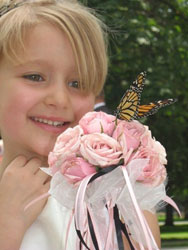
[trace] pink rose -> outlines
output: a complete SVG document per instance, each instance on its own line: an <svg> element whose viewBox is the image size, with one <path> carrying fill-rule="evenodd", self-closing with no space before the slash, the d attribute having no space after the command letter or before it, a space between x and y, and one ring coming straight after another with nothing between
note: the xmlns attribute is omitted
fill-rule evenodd
<svg viewBox="0 0 188 250"><path fill-rule="evenodd" d="M137 180L142 182L146 184L149 184L153 186L156 186L163 182L166 178L167 174L166 173L166 168L163 166L168 163L167 162L166 157L166 153L165 149L159 142L152 138L151 132L148 128L147 126L143 126L145 129L143 134L141 135L140 140L140 145L137 151L134 152L131 156L129 160L136 159L141 159L146 158L144 159L149 159L149 161L147 165L143 170L141 174Z"/></svg>
<svg viewBox="0 0 188 250"><path fill-rule="evenodd" d="M114 130L116 117L105 113L103 112L88 112L87 114L83 116L81 120L80 119L79 124L82 128L85 134L96 133L100 133L102 132L106 134L111 135L113 131Z"/></svg>
<svg viewBox="0 0 188 250"><path fill-rule="evenodd" d="M118 124L116 128L113 133L112 137L117 140L118 140L121 145L123 148L124 154L126 154L130 149L134 150L138 148L140 144L140 140L145 131L145 127L140 123L137 121L125 122L127 121L119 121L118 119Z"/></svg>
<svg viewBox="0 0 188 250"><path fill-rule="evenodd" d="M68 158L75 156L78 151L79 151L80 143L80 139L83 132L82 128L78 125L73 128L69 128L60 135L58 137L53 150L54 151L50 152L48 159L49 166L52 168L52 172L55 173L59 168L62 163Z"/></svg>
<svg viewBox="0 0 188 250"><path fill-rule="evenodd" d="M122 156L122 149L119 143L113 138L103 133L92 133L94 134L90 134L82 136L81 141L80 151L83 157L89 162L94 165L102 167L118 164Z"/></svg>
<svg viewBox="0 0 188 250"><path fill-rule="evenodd" d="M87 162L82 158L78 157L75 157L71 159L67 159L61 166L61 172L67 179L69 183L74 184L80 181L85 177L91 174L96 173L96 169L92 165Z"/></svg>
<svg viewBox="0 0 188 250"><path fill-rule="evenodd" d="M153 143L153 140L151 132L148 127L149 126L144 126L145 128L145 130L143 134L140 139L142 145L146 147L146 146L151 147L152 147Z"/></svg>
<svg viewBox="0 0 188 250"><path fill-rule="evenodd" d="M162 146L162 144L154 139L152 141L152 146L154 151L158 153L160 163L164 165L168 164L167 163L167 161L166 156L167 156L165 148Z"/></svg>
<svg viewBox="0 0 188 250"><path fill-rule="evenodd" d="M147 126L143 126L145 127L145 131L143 135L142 134L140 141L141 139L141 145L146 148L150 148L155 152L157 153L159 157L160 163L165 165L166 163L167 165L167 161L166 156L167 156L165 148L161 145L161 143L157 141L153 138L152 137L151 132L148 128Z"/></svg>
<svg viewBox="0 0 188 250"><path fill-rule="evenodd" d="M53 176L59 169L59 165L61 164L58 164L58 156L57 156L52 152L50 152L48 156L48 163L50 168L51 168Z"/></svg>
<svg viewBox="0 0 188 250"><path fill-rule="evenodd" d="M146 167L144 167L142 172L138 179L137 180L149 185L156 186L162 183L166 178L166 169L162 163L167 161L161 161L160 154L160 152L156 151L156 148L146 147L141 146L137 152L136 152L132 158L133 159L141 159L146 158L144 159L149 159L149 161Z"/></svg>

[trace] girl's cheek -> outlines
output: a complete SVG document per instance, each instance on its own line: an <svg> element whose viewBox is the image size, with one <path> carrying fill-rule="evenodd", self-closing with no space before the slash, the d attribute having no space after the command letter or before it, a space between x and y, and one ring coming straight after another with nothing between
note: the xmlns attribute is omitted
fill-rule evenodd
<svg viewBox="0 0 188 250"><path fill-rule="evenodd" d="M77 103L75 106L75 114L77 122L78 123L80 119L81 119L84 114L90 111L93 111L94 106L95 102L95 98L93 94L92 95L88 95L90 96L84 98L78 102Z"/></svg>

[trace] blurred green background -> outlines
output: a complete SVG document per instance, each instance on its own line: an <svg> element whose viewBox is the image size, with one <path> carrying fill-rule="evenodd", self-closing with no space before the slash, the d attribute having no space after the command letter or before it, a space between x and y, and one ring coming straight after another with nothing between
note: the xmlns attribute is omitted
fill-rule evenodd
<svg viewBox="0 0 188 250"><path fill-rule="evenodd" d="M109 28L109 70L108 77L105 88L106 100L109 107L114 111L121 97L138 74L142 71L147 71L147 76L146 85L142 94L141 104L146 104L152 101L169 98L178 98L178 102L162 109L156 114L142 121L145 124L149 126L152 131L154 137L166 147L168 162L167 168L168 174L167 194L172 197L182 211L182 220L188 220L188 141L188 0L90 0L81 0L88 6L94 8L101 19L106 23ZM159 217L162 222L161 231L162 239L167 231L174 230L175 234L175 238L178 238L177 230L183 234L182 239L186 240L188 246L188 226L177 228L177 224L175 221L179 220L171 207L167 206L164 210L162 210Z"/></svg>

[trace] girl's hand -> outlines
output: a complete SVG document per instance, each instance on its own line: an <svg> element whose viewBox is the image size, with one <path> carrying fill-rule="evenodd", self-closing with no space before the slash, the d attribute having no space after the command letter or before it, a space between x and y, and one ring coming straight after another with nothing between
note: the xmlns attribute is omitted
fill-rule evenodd
<svg viewBox="0 0 188 250"><path fill-rule="evenodd" d="M4 245L3 249L11 249L11 250L18 249L20 245L25 232L29 226L33 223L41 212L47 200L47 198L41 200L30 206L25 212L24 208L33 200L43 194L48 192L49 188L49 176L38 168L42 167L41 166L41 160L34 158L28 161L26 159L24 156L19 156L13 160L6 169L4 173L0 182L0 246L6 240L9 245ZM10 244L12 238L12 248ZM10 246L8 248L5 246Z"/></svg>

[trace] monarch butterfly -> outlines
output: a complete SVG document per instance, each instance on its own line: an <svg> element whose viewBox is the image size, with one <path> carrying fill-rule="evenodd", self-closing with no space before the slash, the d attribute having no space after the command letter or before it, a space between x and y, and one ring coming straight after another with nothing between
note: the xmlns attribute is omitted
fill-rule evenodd
<svg viewBox="0 0 188 250"><path fill-rule="evenodd" d="M146 76L146 72L144 71L145 72L141 72L137 77L135 81L133 81L132 85L130 87L131 90L135 90L139 92L140 93L142 92L144 85Z"/></svg>
<svg viewBox="0 0 188 250"><path fill-rule="evenodd" d="M139 119L143 117L146 117L155 113L162 107L169 105L177 101L177 99L169 99L161 100L154 102L152 102L146 105L140 105L141 94L144 86L145 80L146 72L141 72L137 77L130 87L125 93L123 97L121 99L120 103L117 108L115 112L117 118L128 121L130 121L134 119Z"/></svg>
<svg viewBox="0 0 188 250"><path fill-rule="evenodd" d="M147 105L139 105L138 108L137 118L147 117L148 116L153 114L157 112L158 110L159 109L165 106L175 103L178 100L176 99L171 99L173 98L169 99L161 100L154 102L152 102Z"/></svg>

